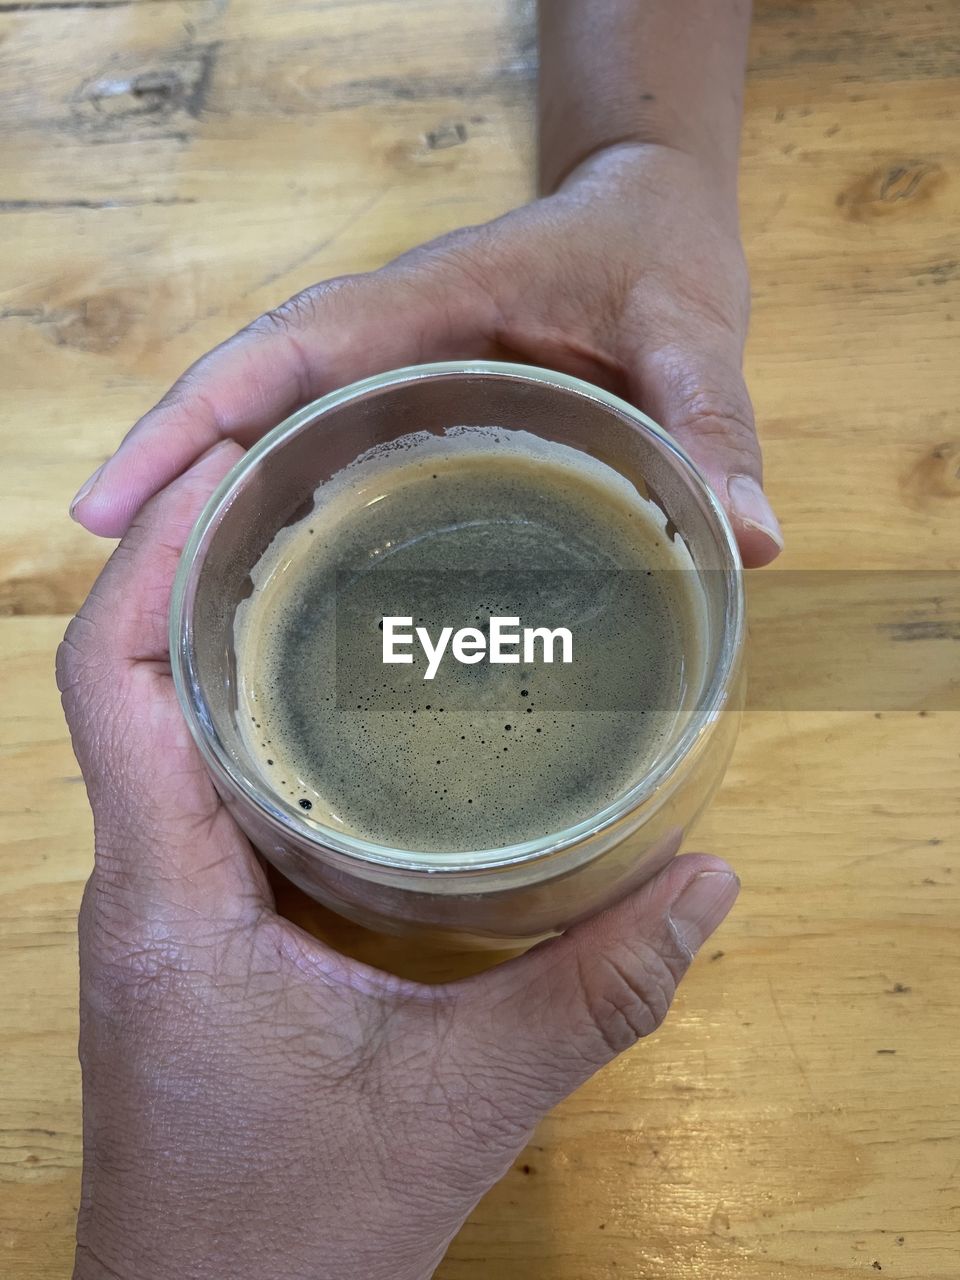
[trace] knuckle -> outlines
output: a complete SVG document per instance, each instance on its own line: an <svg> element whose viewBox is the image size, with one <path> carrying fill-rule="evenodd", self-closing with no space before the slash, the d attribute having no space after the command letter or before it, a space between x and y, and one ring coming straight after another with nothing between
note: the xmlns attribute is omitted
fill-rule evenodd
<svg viewBox="0 0 960 1280"><path fill-rule="evenodd" d="M108 563L94 584L79 611L69 622L56 653L55 669L58 688L68 711L81 691L100 685L115 671L123 637L122 620L117 613L117 573L127 568L133 558L135 545L143 535L137 526L142 522L142 516L138 516L122 542L115 547Z"/></svg>
<svg viewBox="0 0 960 1280"><path fill-rule="evenodd" d="M56 680L67 718L71 720L84 694L100 684L105 674L100 629L96 616L97 604L95 593L93 592L76 616L69 623L56 652L55 665Z"/></svg>
<svg viewBox="0 0 960 1280"><path fill-rule="evenodd" d="M57 650L55 664L57 686L62 696L71 695L75 689L85 665L84 652L86 623L78 614L69 623Z"/></svg>
<svg viewBox="0 0 960 1280"><path fill-rule="evenodd" d="M390 269L415 267L419 270L442 270L447 266L456 266L462 263L473 263L482 254L484 245L492 235L488 224L458 227L422 244L408 250L390 264Z"/></svg>
<svg viewBox="0 0 960 1280"><path fill-rule="evenodd" d="M210 363L221 348L217 348L199 360L182 374L140 422L151 422L155 427L167 429L181 420L188 420L195 426L207 429L219 426L221 419L216 404L205 394Z"/></svg>
<svg viewBox="0 0 960 1280"><path fill-rule="evenodd" d="M296 294L276 307L268 310L249 324L244 332L259 336L288 335L314 327L329 311L331 307L341 302L345 296L354 291L361 277L356 275L345 275L318 283Z"/></svg>
<svg viewBox="0 0 960 1280"><path fill-rule="evenodd" d="M750 294L747 278L738 273L726 274L707 283L682 273L668 265L648 268L626 288L622 320L624 330L632 343L643 345L658 336L669 344L694 343L701 347L713 347L741 355L750 316Z"/></svg>
<svg viewBox="0 0 960 1280"><path fill-rule="evenodd" d="M496 223L458 228L405 253L388 268L393 278L412 286L417 294L434 304L448 305L469 298L474 308L478 299L488 307L495 306L496 282L499 275L498 267L505 256L504 241L496 229Z"/></svg>
<svg viewBox="0 0 960 1280"><path fill-rule="evenodd" d="M745 391L725 389L699 382L695 382L684 387L677 404L677 411L673 421L675 426L724 436L728 440L745 447L755 444L756 436L752 409Z"/></svg>
<svg viewBox="0 0 960 1280"><path fill-rule="evenodd" d="M669 429L673 434L713 445L734 463L741 463L749 468L756 467L760 454L753 411L749 396L739 377L731 377L729 384L724 385L722 377L708 380L699 375L674 369L671 378Z"/></svg>
<svg viewBox="0 0 960 1280"><path fill-rule="evenodd" d="M675 432L688 433L699 441L716 445L727 456L741 461L746 465L754 465L759 455L759 445L752 419L732 408L726 410L718 399L711 397L701 402L692 403L688 414L682 415L674 425Z"/></svg>
<svg viewBox="0 0 960 1280"><path fill-rule="evenodd" d="M82 1006L88 1017L93 1016L101 1028L115 1027L124 1038L145 1024L157 1027L172 1018L182 1020L184 1015L195 1012L206 1004L197 975L189 972L175 953L167 953L150 945L137 946L131 941L122 952L118 943L111 947L112 954L91 964L89 959L82 974L80 990Z"/></svg>
<svg viewBox="0 0 960 1280"><path fill-rule="evenodd" d="M133 1011L160 1008L172 1000L180 1001L184 992L186 976L180 958L174 949L136 939L136 922L125 915L122 919L116 904L105 907L101 901L92 913L92 932L95 937L94 953L86 955L81 977L81 990L86 1004L99 1014L112 1020L125 1018Z"/></svg>
<svg viewBox="0 0 960 1280"><path fill-rule="evenodd" d="M664 1019L676 989L674 970L655 948L643 942L630 948L624 947L619 954L600 955L595 958L592 972L580 975L592 1026L608 1055L617 1055L657 1029Z"/></svg>
<svg viewBox="0 0 960 1280"><path fill-rule="evenodd" d="M356 298L363 276L348 275L327 280L312 286L259 316L237 335L237 340L242 342L251 339L281 344L285 351L287 365L295 381L296 398L301 405L312 399L318 391L317 360L305 338L313 331L325 328L325 364L336 361L341 338L337 323L343 305Z"/></svg>
<svg viewBox="0 0 960 1280"><path fill-rule="evenodd" d="M145 916L138 901L98 864L85 889L80 918L81 954L81 992L86 1009L110 1023L124 1023L207 1007L215 984L215 945L204 948L188 945L161 918Z"/></svg>

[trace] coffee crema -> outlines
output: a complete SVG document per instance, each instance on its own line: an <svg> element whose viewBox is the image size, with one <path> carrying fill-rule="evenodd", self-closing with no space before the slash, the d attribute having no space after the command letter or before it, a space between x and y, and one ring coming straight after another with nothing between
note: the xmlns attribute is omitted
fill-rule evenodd
<svg viewBox="0 0 960 1280"><path fill-rule="evenodd" d="M408 436L368 454L316 490L312 512L280 531L252 572L253 592L238 608L235 629L241 725L265 785L313 823L395 850L429 854L500 848L558 833L599 812L642 779L684 723L703 682L703 601L696 573L681 541L668 536L665 514L617 472L582 452L517 431L474 427ZM570 664L539 662L444 662L426 683L422 664L383 664L383 617L407 616L434 635L444 627L486 629L492 617L517 617L520 627L570 628L575 656Z"/></svg>

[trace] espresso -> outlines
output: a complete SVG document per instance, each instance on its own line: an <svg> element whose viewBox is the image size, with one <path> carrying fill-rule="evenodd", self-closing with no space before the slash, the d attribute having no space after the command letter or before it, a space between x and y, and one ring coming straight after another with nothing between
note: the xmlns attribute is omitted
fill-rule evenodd
<svg viewBox="0 0 960 1280"><path fill-rule="evenodd" d="M382 846L430 854L497 848L553 834L595 814L640 780L676 733L702 683L702 621L698 582L683 544L668 536L665 515L619 474L579 452L520 432L464 427L442 438L414 435L359 462L316 490L312 512L279 533L253 572L254 591L237 612L236 637L241 713L247 744L267 785L311 821ZM387 631L407 638L394 649L411 660L385 663L384 619ZM493 662L498 635L516 636ZM446 630L447 644L440 659L435 653Z"/></svg>

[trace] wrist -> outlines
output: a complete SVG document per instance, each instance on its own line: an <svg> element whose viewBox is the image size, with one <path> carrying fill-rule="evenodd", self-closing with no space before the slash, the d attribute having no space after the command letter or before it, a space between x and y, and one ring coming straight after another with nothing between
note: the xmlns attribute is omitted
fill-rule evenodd
<svg viewBox="0 0 960 1280"><path fill-rule="evenodd" d="M545 196L564 188L577 175L607 157L633 158L637 163L643 163L650 155L673 154L697 166L718 189L728 190L735 198L739 168L739 140L736 134L719 146L715 138L698 139L682 129L654 128L647 127L616 133L607 133L552 152L541 142L540 191Z"/></svg>
<svg viewBox="0 0 960 1280"><path fill-rule="evenodd" d="M201 1268L188 1273L217 1280L311 1280L351 1280L360 1274L367 1280L431 1280L455 1232L451 1231L434 1245L428 1242L414 1249L397 1248L397 1241L386 1236L379 1247L366 1230L358 1226L356 1244L348 1250L331 1249L328 1240L318 1239L310 1260L304 1258L302 1248L286 1260L270 1248L268 1256L251 1251L245 1263L234 1255L220 1256L216 1247L218 1232L212 1231L199 1242L193 1256ZM81 1243L77 1246L71 1280L169 1280L173 1276L187 1274L182 1270L185 1260L182 1248L178 1248L174 1259L152 1250L143 1255L128 1242L125 1248L114 1250L107 1245L101 1252ZM269 1239L271 1232L267 1227L264 1239Z"/></svg>
<svg viewBox="0 0 960 1280"><path fill-rule="evenodd" d="M222 1182L177 1189L168 1170L147 1180L154 1193L152 1200L140 1188L133 1196L101 1193L81 1207L72 1280L164 1280L188 1274L200 1280L349 1280L430 1280L450 1242L493 1178L473 1186L461 1196L447 1188L415 1184L398 1192L367 1167L365 1171L355 1164L333 1188L325 1185L323 1173L297 1175L284 1186L282 1176L258 1188L224 1176ZM277 1172L297 1163L293 1148L286 1155L266 1156L264 1166ZM117 1162L136 1178L136 1154Z"/></svg>
<svg viewBox="0 0 960 1280"><path fill-rule="evenodd" d="M651 0L641 5L634 0L611 0L600 6L584 0L555 0L540 6L539 45L540 182L543 193L554 191L587 156L623 142L672 148L699 159L703 165L725 175L736 171L751 5L741 0Z"/></svg>
<svg viewBox="0 0 960 1280"><path fill-rule="evenodd" d="M739 236L738 176L736 167L704 162L699 156L664 143L621 140L599 147L582 158L564 179L556 194L564 196L580 196L589 201L619 202L628 206L649 205L650 199L666 201L668 205L692 199L718 223Z"/></svg>

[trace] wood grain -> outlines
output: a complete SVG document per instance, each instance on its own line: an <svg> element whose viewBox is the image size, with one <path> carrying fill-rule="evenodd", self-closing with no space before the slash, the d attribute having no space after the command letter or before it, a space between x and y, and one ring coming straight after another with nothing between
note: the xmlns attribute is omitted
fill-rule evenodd
<svg viewBox="0 0 960 1280"><path fill-rule="evenodd" d="M444 0L233 0L51 0L0 4L0 228L3 235L0 565L0 797L0 1271L21 1280L69 1275L80 1160L74 916L90 861L91 821L52 685L52 651L107 551L65 518L69 495L188 362L261 310L323 276L372 267L422 238L495 215L532 195L534 53L530 4ZM441 1270L442 1280L596 1280L613 1275L648 1280L843 1280L877 1271L914 1280L957 1280L960 1189L958 880L960 715L927 705L900 712L778 706L770 652L764 654L765 708L750 711L729 777L696 840L733 858L746 885L738 910L697 965L663 1031L603 1073L543 1123L531 1148L473 1215ZM957 8L954 0L896 6L877 0L757 4L744 134L743 221L756 298L748 363L773 495L789 541L780 571L960 569L960 249Z"/></svg>

